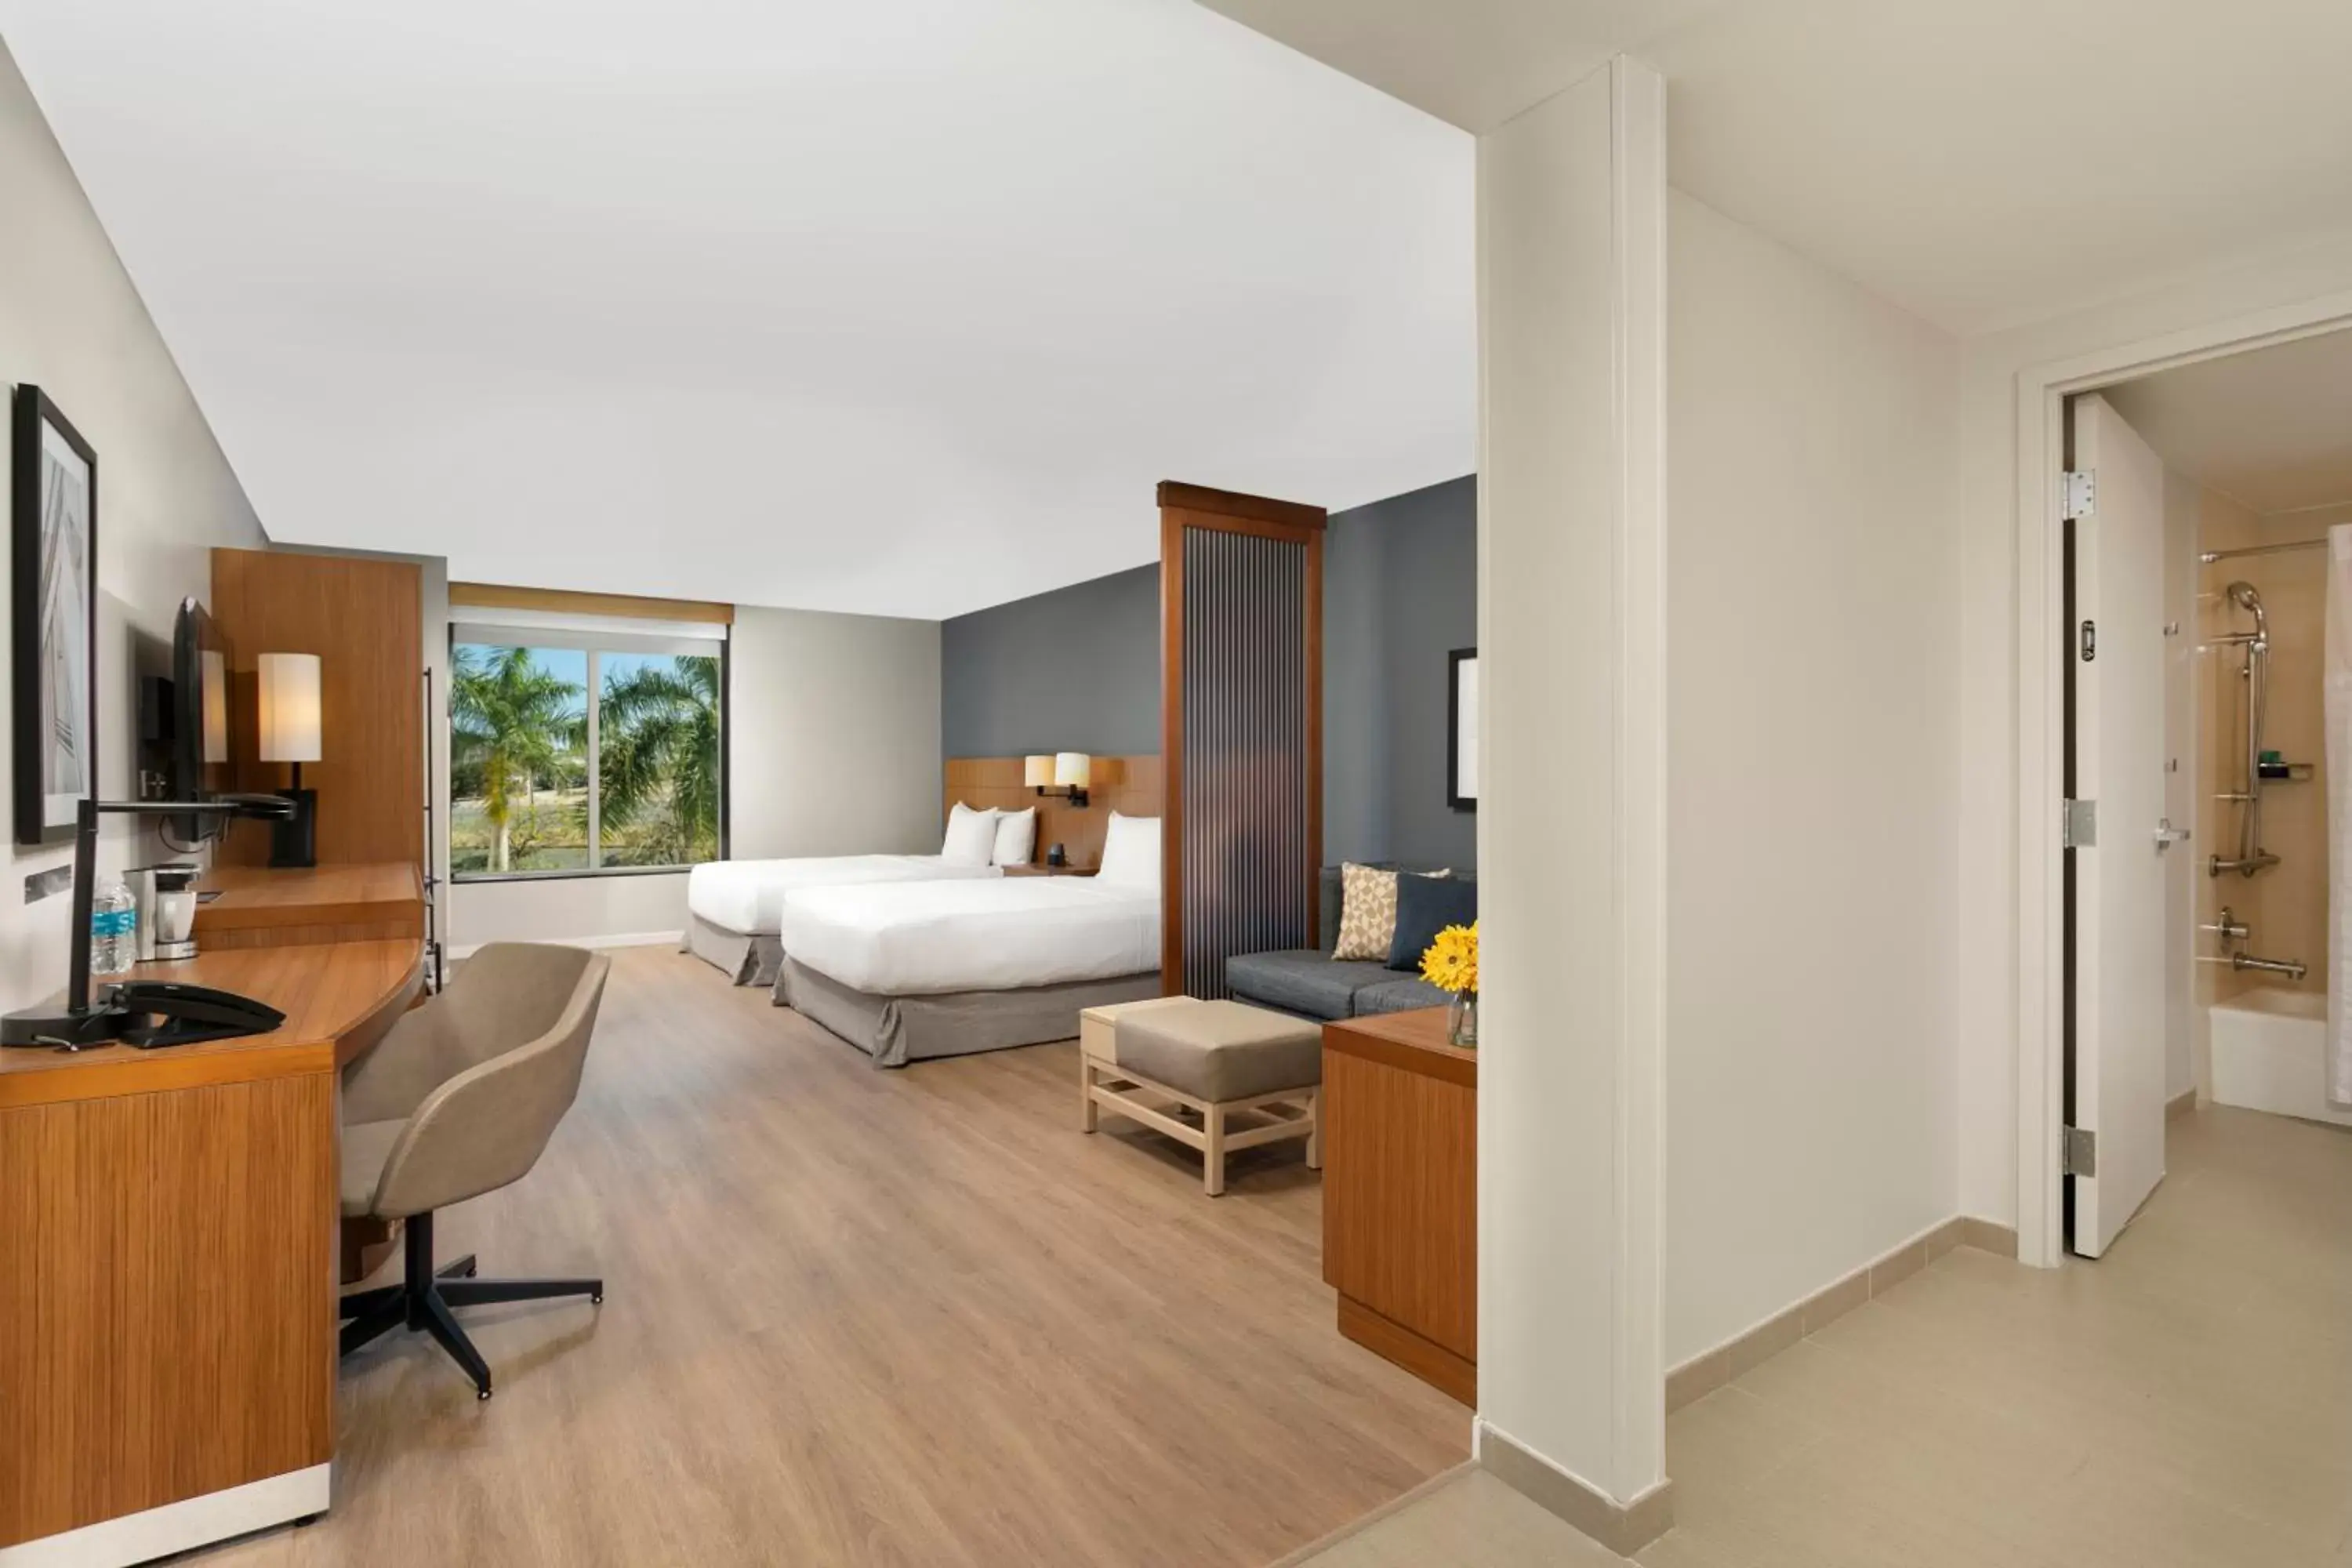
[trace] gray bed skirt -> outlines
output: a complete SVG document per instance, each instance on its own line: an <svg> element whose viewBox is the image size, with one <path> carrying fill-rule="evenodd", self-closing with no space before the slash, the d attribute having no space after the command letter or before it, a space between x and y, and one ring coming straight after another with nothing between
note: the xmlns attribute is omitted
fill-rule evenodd
<svg viewBox="0 0 2352 1568"><path fill-rule="evenodd" d="M717 925L689 912L682 951L693 953L729 974L734 984L767 986L774 984L782 956L778 935L740 932Z"/></svg>
<svg viewBox="0 0 2352 1568"><path fill-rule="evenodd" d="M774 989L775 1004L791 1007L870 1056L877 1067L902 1067L911 1062L1073 1038L1079 1033L1079 1013L1085 1008L1158 996L1161 991L1160 973L1023 989L896 997L864 994L786 958L782 960Z"/></svg>

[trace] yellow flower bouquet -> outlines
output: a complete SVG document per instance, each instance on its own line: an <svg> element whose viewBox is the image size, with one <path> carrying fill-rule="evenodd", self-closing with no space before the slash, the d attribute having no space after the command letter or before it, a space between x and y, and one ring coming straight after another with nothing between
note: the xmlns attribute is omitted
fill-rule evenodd
<svg viewBox="0 0 2352 1568"><path fill-rule="evenodd" d="M1478 931L1475 922L1469 926L1449 926L1440 931L1422 958L1422 977L1427 982L1452 995L1449 1012L1449 1038L1457 1046L1475 1046L1476 1039L1476 1000L1478 986Z"/></svg>

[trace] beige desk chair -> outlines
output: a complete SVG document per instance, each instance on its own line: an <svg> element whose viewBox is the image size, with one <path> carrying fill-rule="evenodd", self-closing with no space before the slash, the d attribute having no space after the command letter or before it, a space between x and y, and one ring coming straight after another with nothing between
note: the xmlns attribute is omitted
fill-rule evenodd
<svg viewBox="0 0 2352 1568"><path fill-rule="evenodd" d="M404 1016L342 1084L341 1214L406 1222L404 1282L342 1296L341 1349L344 1356L397 1327L428 1331L470 1376L484 1401L493 1394L491 1371L452 1315L451 1308L579 1295L602 1302L602 1279L479 1280L470 1255L435 1271L433 1240L434 1212L510 1184L531 1170L576 1094L610 960L577 947L493 942L465 962L443 993Z"/></svg>

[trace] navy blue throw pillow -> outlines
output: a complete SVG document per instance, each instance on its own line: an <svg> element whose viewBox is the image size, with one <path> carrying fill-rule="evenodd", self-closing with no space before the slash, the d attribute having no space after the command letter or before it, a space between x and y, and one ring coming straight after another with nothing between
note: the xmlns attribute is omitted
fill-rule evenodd
<svg viewBox="0 0 2352 1568"><path fill-rule="evenodd" d="M1386 967L1419 973L1422 958L1442 930L1452 925L1470 926L1477 920L1477 887L1475 879L1411 876L1400 877L1396 925Z"/></svg>

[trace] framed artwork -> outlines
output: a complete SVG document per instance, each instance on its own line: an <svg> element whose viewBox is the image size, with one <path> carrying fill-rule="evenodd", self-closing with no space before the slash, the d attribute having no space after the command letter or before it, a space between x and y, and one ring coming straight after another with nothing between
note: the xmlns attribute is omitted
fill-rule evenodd
<svg viewBox="0 0 2352 1568"><path fill-rule="evenodd" d="M37 386L21 384L16 391L13 426L12 523L13 725L16 835L20 845L54 843L71 838L79 801L96 792L97 464L94 451Z"/></svg>
<svg viewBox="0 0 2352 1568"><path fill-rule="evenodd" d="M1479 721L1478 651L1474 647L1450 651L1447 754L1447 805L1455 811L1475 812L1479 790L1477 769Z"/></svg>

